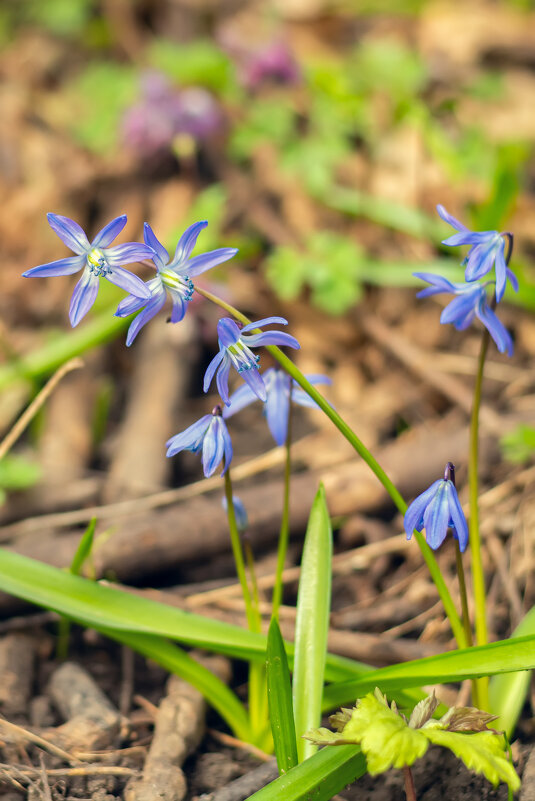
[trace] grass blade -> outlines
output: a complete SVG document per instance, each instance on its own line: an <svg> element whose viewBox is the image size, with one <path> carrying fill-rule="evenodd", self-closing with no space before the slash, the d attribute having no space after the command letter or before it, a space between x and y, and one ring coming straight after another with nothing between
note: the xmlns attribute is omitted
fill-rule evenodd
<svg viewBox="0 0 535 801"><path fill-rule="evenodd" d="M283 774L298 764L298 760L295 727L293 714L291 681L287 658L284 644L276 618L272 618L268 633L267 648L267 682L269 713L272 734L279 773Z"/></svg>
<svg viewBox="0 0 535 801"><path fill-rule="evenodd" d="M97 522L97 518L93 517L83 535L77 548L70 567L70 572L75 575L80 575L84 563L90 555L93 544L95 531Z"/></svg>
<svg viewBox="0 0 535 801"><path fill-rule="evenodd" d="M385 693L394 689L414 687L427 684L457 682L462 680L531 669L535 668L535 634L528 636L505 640L481 646L457 650L434 656L382 668L366 674L354 680L332 684L326 687L324 695L324 709L328 710L349 703L378 687Z"/></svg>
<svg viewBox="0 0 535 801"><path fill-rule="evenodd" d="M354 781L366 772L366 761L358 746L344 745L331 748L324 748L250 797L247 801L313 801L328 801L348 784Z"/></svg>
<svg viewBox="0 0 535 801"><path fill-rule="evenodd" d="M529 671L524 671L497 675L491 679L489 688L490 704L490 711L499 716L496 726L506 732L509 738L513 732L529 690L531 675ZM527 613L513 632L513 637L519 637L535 634L535 605Z"/></svg>
<svg viewBox="0 0 535 801"><path fill-rule="evenodd" d="M297 604L293 683L293 700L298 754L301 762L317 750L317 746L301 738L305 732L320 725L330 608L331 588L332 532L323 485L320 486L311 509L304 544Z"/></svg>

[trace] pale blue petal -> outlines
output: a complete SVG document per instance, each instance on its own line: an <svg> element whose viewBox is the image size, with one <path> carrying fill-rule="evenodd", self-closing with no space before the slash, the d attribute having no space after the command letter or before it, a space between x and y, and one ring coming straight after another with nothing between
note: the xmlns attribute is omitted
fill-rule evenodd
<svg viewBox="0 0 535 801"><path fill-rule="evenodd" d="M266 325L273 324L278 324L287 325L288 321L284 318L276 316L265 318L249 323L242 328L242 332L247 332Z"/></svg>
<svg viewBox="0 0 535 801"><path fill-rule="evenodd" d="M440 317L440 322L444 324L450 323L455 324L464 321L468 314L474 315L475 311L475 307L479 301L479 293L467 294L456 296L443 310Z"/></svg>
<svg viewBox="0 0 535 801"><path fill-rule="evenodd" d="M151 296L150 290L144 282L138 277L129 271L119 266L114 266L112 270L105 276L107 280L123 289L130 294L149 300Z"/></svg>
<svg viewBox="0 0 535 801"><path fill-rule="evenodd" d="M265 413L269 428L276 443L280 446L284 445L287 436L289 412L290 406L289 389L290 377L278 370L274 381L267 395L265 406Z"/></svg>
<svg viewBox="0 0 535 801"><path fill-rule="evenodd" d="M141 328L155 316L162 308L166 300L166 295L164 291L151 298L144 309L136 317L129 326L126 342L127 347L131 345ZM146 301L141 302L146 303Z"/></svg>
<svg viewBox="0 0 535 801"><path fill-rule="evenodd" d="M514 348L512 338L508 331L491 308L486 303L482 303L476 309L476 313L478 317L485 326L496 344L498 350L502 353L507 352L508 357L512 357Z"/></svg>
<svg viewBox="0 0 535 801"><path fill-rule="evenodd" d="M200 449L206 432L213 418L212 414L207 414L201 418L185 430L169 439L166 443L167 451L166 455L170 457L181 451L186 449L196 452Z"/></svg>
<svg viewBox="0 0 535 801"><path fill-rule="evenodd" d="M229 401L230 405L226 406L223 410L223 417L226 419L232 416L253 402L257 401L258 399L256 395L247 384L241 386L230 396Z"/></svg>
<svg viewBox="0 0 535 801"><path fill-rule="evenodd" d="M438 479L426 490L421 494L410 504L405 513L404 520L404 527L408 540L412 537L413 530L422 531L424 520L424 513L426 508L435 494L439 485L443 479Z"/></svg>
<svg viewBox="0 0 535 801"><path fill-rule="evenodd" d="M148 245L134 242L130 242L115 246L109 249L104 249L103 252L109 265L113 267L140 261L147 258L153 258L155 252Z"/></svg>
<svg viewBox="0 0 535 801"><path fill-rule="evenodd" d="M211 477L224 457L225 446L222 428L225 424L221 417L214 416L210 425L204 437L203 444L202 457L203 469L205 477Z"/></svg>
<svg viewBox="0 0 535 801"><path fill-rule="evenodd" d="M231 364L230 360L227 356L222 362L217 372L216 381L218 391L223 402L227 405L229 404L229 397L228 380Z"/></svg>
<svg viewBox="0 0 535 801"><path fill-rule="evenodd" d="M75 327L82 319L90 309L94 303L98 293L99 285L99 278L90 273L87 268L76 285L72 296L70 305L69 316L72 327Z"/></svg>
<svg viewBox="0 0 535 801"><path fill-rule="evenodd" d="M178 323L184 318L187 308L188 302L177 292L169 289L169 294L172 300L171 323Z"/></svg>
<svg viewBox="0 0 535 801"><path fill-rule="evenodd" d="M225 350L220 350L212 360L208 366L204 376L203 386L203 390L205 393L209 391L208 390L213 379L215 373L219 365L223 359L226 355Z"/></svg>
<svg viewBox="0 0 535 801"><path fill-rule="evenodd" d="M458 220L447 212L445 208L440 204L436 205L436 209L439 215L443 220L454 228L459 231L468 231L468 228Z"/></svg>
<svg viewBox="0 0 535 801"><path fill-rule="evenodd" d="M505 242L503 238L501 238L495 254L495 264L496 286L496 302L499 303L503 297L505 291L507 278L507 267L504 255Z"/></svg>
<svg viewBox="0 0 535 801"><path fill-rule="evenodd" d="M91 246L83 229L73 220L65 216L48 213L47 218L49 225L65 244L79 256L89 251Z"/></svg>
<svg viewBox="0 0 535 801"><path fill-rule="evenodd" d="M228 469L231 463L233 456L233 450L231 437L225 424L223 430L224 454L224 469L221 475L223 475ZM246 522L245 528L247 524Z"/></svg>
<svg viewBox="0 0 535 801"><path fill-rule="evenodd" d="M180 238L176 248L172 264L178 267L180 263L188 259L195 246L198 237L201 231L208 226L208 221L200 221L189 226Z"/></svg>
<svg viewBox="0 0 535 801"><path fill-rule="evenodd" d="M115 316L121 317L125 317L137 311L147 304L147 297L142 298L136 295L130 295L126 297L119 303ZM162 293L163 291L164 298L166 297L160 277L156 277L146 282L145 285L148 289L152 298Z"/></svg>
<svg viewBox="0 0 535 801"><path fill-rule="evenodd" d="M251 347L256 347L264 345L274 345L290 347L296 349L300 349L300 345L296 339L292 336L283 332L275 331L270 331L257 334L247 335L243 336L244 343Z"/></svg>
<svg viewBox="0 0 535 801"><path fill-rule="evenodd" d="M192 277L197 276L222 263L232 258L238 251L234 248L222 248L202 254L201 254L180 265L175 268L171 265L169 266L178 272Z"/></svg>
<svg viewBox="0 0 535 801"><path fill-rule="evenodd" d="M99 231L91 244L91 247L107 248L124 228L127 221L127 215L121 215L110 222Z"/></svg>
<svg viewBox="0 0 535 801"><path fill-rule="evenodd" d="M518 280L514 272L509 268L508 269L507 267L506 272L507 277L510 282L512 287L515 292L518 292L519 288Z"/></svg>
<svg viewBox="0 0 535 801"><path fill-rule="evenodd" d="M465 272L465 279L470 282L480 279L491 270L495 259L497 243L492 241L488 245L482 244L475 247L470 251Z"/></svg>
<svg viewBox="0 0 535 801"><path fill-rule="evenodd" d="M467 522L459 500L456 488L450 480L447 489L450 521L455 530L461 552L464 552L467 546L469 537Z"/></svg>
<svg viewBox="0 0 535 801"><path fill-rule="evenodd" d="M230 318L222 318L218 321L217 328L218 339L221 346L227 348L236 343L240 337L241 333L240 329L234 320Z"/></svg>
<svg viewBox="0 0 535 801"><path fill-rule="evenodd" d="M249 386L258 398L262 401L266 401L266 392L263 380L257 369L251 368L240 373L240 375Z"/></svg>
<svg viewBox="0 0 535 801"><path fill-rule="evenodd" d="M145 222L144 225L144 240L146 244L154 250L153 260L158 267L162 269L169 263L169 253L157 238L149 224Z"/></svg>
<svg viewBox="0 0 535 801"><path fill-rule="evenodd" d="M47 277L69 275L77 272L85 266L85 255L65 258L37 266L22 273L22 277Z"/></svg>
<svg viewBox="0 0 535 801"><path fill-rule="evenodd" d="M467 245L465 244L476 245L486 243L490 237L494 237L498 233L493 231L489 232L473 232L466 230L463 232L457 233L442 241L442 244L452 246Z"/></svg>
<svg viewBox="0 0 535 801"><path fill-rule="evenodd" d="M429 283L431 286L419 291L416 296L417 298L421 298L445 292L454 292L455 288L454 284L441 275L422 272L414 272L413 276Z"/></svg>
<svg viewBox="0 0 535 801"><path fill-rule="evenodd" d="M428 505L424 513L424 522L427 544L434 550L438 549L446 537L450 516L448 501L447 486L448 482L443 479L434 496Z"/></svg>

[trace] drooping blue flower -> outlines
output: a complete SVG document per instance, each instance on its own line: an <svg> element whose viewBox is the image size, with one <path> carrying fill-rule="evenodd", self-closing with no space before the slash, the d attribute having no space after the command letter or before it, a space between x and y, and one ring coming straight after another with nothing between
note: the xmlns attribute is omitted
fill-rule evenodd
<svg viewBox="0 0 535 801"><path fill-rule="evenodd" d="M442 276L429 273L413 273L413 275L427 282L431 285L417 293L418 298L444 293L450 293L456 296L442 311L440 319L441 323L452 323L457 330L464 330L471 324L476 316L487 329L495 342L498 349L501 353L507 352L508 356L513 356L513 342L511 336L487 301L487 288L492 282L454 283Z"/></svg>
<svg viewBox="0 0 535 801"><path fill-rule="evenodd" d="M236 525L239 532L243 534L248 529L248 516L244 504L238 496L233 495L233 503ZM222 501L222 505L225 511L228 512L228 505L226 496L223 496Z"/></svg>
<svg viewBox="0 0 535 801"><path fill-rule="evenodd" d="M445 477L436 481L410 504L404 516L404 528L408 539L411 539L414 529L421 532L425 527L427 544L435 551L441 545L446 536L448 528L452 528L454 536L458 541L461 552L466 549L468 542L468 525L462 509L454 482L449 476L454 474L454 467L449 462L445 471Z"/></svg>
<svg viewBox="0 0 535 801"><path fill-rule="evenodd" d="M76 255L37 266L24 272L22 277L42 277L70 275L83 269L83 273L74 290L71 300L69 314L71 325L76 326L87 313L94 303L98 293L99 279L104 278L135 296L147 300L151 294L142 280L121 266L153 256L153 249L146 244L131 242L111 247L108 247L125 226L127 219L126 215L121 215L103 227L90 244L83 229L71 218L49 213L47 217L50 226L59 237Z"/></svg>
<svg viewBox="0 0 535 801"><path fill-rule="evenodd" d="M284 444L287 434L290 405L290 388L292 401L299 405L311 408L318 408L316 402L303 390L299 386L284 370L275 368L268 368L261 376L265 385L266 397L263 408L263 413L266 418L271 432L276 443L280 446ZM226 419L232 416L254 401L258 400L258 396L249 385L245 384L237 389L229 398L230 405L226 406L223 411L223 417ZM331 380L327 377L322 375L307 375L308 380L313 384L331 384Z"/></svg>
<svg viewBox="0 0 535 801"><path fill-rule="evenodd" d="M519 290L515 274L508 268L505 253L506 238L509 238L512 248L512 235L495 231L473 232L446 211L442 205L438 205L437 210L440 217L459 232L442 241L447 246L472 245L463 263L465 267L465 280L470 282L480 279L491 271L492 267L495 266L496 281L496 301L500 302L505 291L507 278L509 279L515 291Z"/></svg>
<svg viewBox="0 0 535 801"><path fill-rule="evenodd" d="M220 350L208 366L204 378L204 393L208 390L217 370L217 385L221 398L226 405L230 403L229 399L228 380L230 369L232 365L244 379L256 396L263 401L267 399L266 388L258 369L259 357L252 352L251 348L266 345L286 346L296 349L300 348L298 341L290 335L279 331L271 331L254 334L246 333L262 326L272 324L279 324L288 325L285 318L273 316L253 322L241 327L231 318L223 318L219 320L217 328Z"/></svg>
<svg viewBox="0 0 535 801"><path fill-rule="evenodd" d="M234 248L221 248L190 258L200 232L208 225L207 221L200 221L190 226L182 235L177 245L174 257L171 261L168 252L157 238L149 224L144 223L144 241L151 249L151 256L156 267L156 276L145 283L151 297L141 299L133 295L122 300L117 309L116 316L124 317L143 309L132 322L128 331L126 345L130 346L142 327L154 317L163 307L168 293L172 301L171 322L176 323L182 321L187 309L187 305L192 298L194 290L192 278L232 258L238 251Z"/></svg>
<svg viewBox="0 0 535 801"><path fill-rule="evenodd" d="M166 444L167 448L166 456L171 457L184 450L189 450L197 454L202 448L202 457L204 476L211 477L220 463L224 458L224 468L221 475L225 473L231 462L233 454L232 442L225 422L221 415L221 407L216 406L211 413L204 416L185 430L168 440Z"/></svg>

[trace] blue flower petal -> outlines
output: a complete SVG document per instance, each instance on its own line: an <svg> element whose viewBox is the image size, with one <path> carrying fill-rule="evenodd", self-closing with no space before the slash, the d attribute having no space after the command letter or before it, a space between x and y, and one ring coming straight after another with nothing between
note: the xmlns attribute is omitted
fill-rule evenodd
<svg viewBox="0 0 535 801"><path fill-rule="evenodd" d="M204 437L202 456L203 469L205 477L210 477L215 471L223 458L225 445L222 428L225 424L221 417L214 416Z"/></svg>
<svg viewBox="0 0 535 801"><path fill-rule="evenodd" d="M451 523L455 530L461 552L464 552L467 546L469 538L468 527L466 519L460 503L456 489L450 480L447 489L449 514Z"/></svg>
<svg viewBox="0 0 535 801"><path fill-rule="evenodd" d="M99 279L86 269L81 278L76 285L72 296L70 305L69 316L72 327L75 327L87 313L94 303L98 293L99 285Z"/></svg>
<svg viewBox="0 0 535 801"><path fill-rule="evenodd" d="M221 398L227 406L229 403L229 398L228 379L231 365L230 358L224 358L217 372L216 380L217 388Z"/></svg>
<svg viewBox="0 0 535 801"><path fill-rule="evenodd" d="M153 258L156 265L160 268L164 268L169 262L169 253L157 238L149 224L145 222L144 225L144 240L146 244L154 250L154 254Z"/></svg>
<svg viewBox="0 0 535 801"><path fill-rule="evenodd" d="M136 317L132 322L129 327L126 341L126 345L129 347L143 326L153 318L161 309L165 303L166 299L165 291L161 291L151 298L143 310ZM146 299L141 302L146 304Z"/></svg>
<svg viewBox="0 0 535 801"><path fill-rule="evenodd" d="M502 236L497 248L495 256L496 293L496 302L499 303L503 297L505 291L507 278L507 266L504 255L505 241Z"/></svg>
<svg viewBox="0 0 535 801"><path fill-rule="evenodd" d="M240 337L240 329L234 320L230 318L222 318L218 321L217 328L218 339L221 346L227 348L235 344Z"/></svg>
<svg viewBox="0 0 535 801"><path fill-rule="evenodd" d="M247 335L243 337L243 341L250 347L257 347L263 345L274 345L290 347L296 349L300 349L300 343L292 336L283 332L275 331L269 331L258 334Z"/></svg>
<svg viewBox="0 0 535 801"><path fill-rule="evenodd" d="M177 323L181 321L184 317L187 309L187 301L184 300L180 294L172 290L168 290L172 300L171 323Z"/></svg>
<svg viewBox="0 0 535 801"><path fill-rule="evenodd" d="M443 479L439 479L433 483L430 487L421 494L410 504L405 513L404 518L404 528L408 539L411 538L414 530L421 531L423 527L424 513L427 506L436 493L438 487Z"/></svg>
<svg viewBox="0 0 535 801"><path fill-rule="evenodd" d="M234 248L223 248L201 254L180 265L175 268L171 264L170 267L181 273L186 274L190 277L195 277L224 262L232 258L239 251Z"/></svg>
<svg viewBox="0 0 535 801"><path fill-rule="evenodd" d="M153 258L155 252L148 245L134 242L129 242L107 249L103 249L104 254L110 266L114 267L126 264L137 262L147 258Z"/></svg>
<svg viewBox="0 0 535 801"><path fill-rule="evenodd" d="M85 264L85 255L65 258L37 266L22 273L22 277L47 277L69 275L78 272Z"/></svg>
<svg viewBox="0 0 535 801"><path fill-rule="evenodd" d="M436 209L439 215L443 220L454 228L459 231L466 231L468 230L466 226L454 217L448 213L444 207L440 204L436 205Z"/></svg>
<svg viewBox="0 0 535 801"><path fill-rule="evenodd" d="M284 318L277 316L271 316L273 317L264 318L250 323L242 327L242 332L247 332L259 328L266 325L273 324L280 324L287 325L288 321Z"/></svg>
<svg viewBox="0 0 535 801"><path fill-rule="evenodd" d="M119 304L115 313L115 316L122 317L126 317L138 311L147 304L147 297L142 298L136 295L128 295L127 297L123 298ZM161 279L158 277L149 280L145 285L150 292L152 298L159 294L163 291L165 296L165 290L163 290Z"/></svg>
<svg viewBox="0 0 535 801"><path fill-rule="evenodd" d="M107 280L123 289L130 294L149 300L151 296L150 290L144 282L138 277L129 271L119 266L114 266L112 270L105 276Z"/></svg>
<svg viewBox="0 0 535 801"><path fill-rule="evenodd" d="M203 386L203 390L205 393L208 392L209 387L212 382L214 375L218 367L225 357L228 359L224 350L220 350L212 360L208 366L204 376Z"/></svg>
<svg viewBox="0 0 535 801"><path fill-rule="evenodd" d="M414 272L413 276L429 283L431 286L420 291L417 295L418 298L424 297L445 292L455 292L455 285L443 276L424 272Z"/></svg>
<svg viewBox="0 0 535 801"><path fill-rule="evenodd" d="M269 391L267 391L267 397L265 405L265 412L268 425L275 441L280 446L284 445L287 436L290 405L290 388L291 384L289 376L283 372L277 370L272 384Z"/></svg>
<svg viewBox="0 0 535 801"><path fill-rule="evenodd" d="M514 272L509 268L507 268L506 271L507 279L509 280L512 287L515 292L519 292L519 287L518 280Z"/></svg>
<svg viewBox="0 0 535 801"><path fill-rule="evenodd" d="M434 551L440 546L446 537L450 516L447 491L447 481L443 480L437 490L427 507L424 513L424 523L427 543Z"/></svg>
<svg viewBox="0 0 535 801"><path fill-rule="evenodd" d="M213 414L207 414L183 431L169 439L166 443L167 451L166 456L171 457L183 450L187 449L196 452L200 449L206 432L213 419Z"/></svg>
<svg viewBox="0 0 535 801"><path fill-rule="evenodd" d="M465 271L465 279L470 282L477 280L485 276L491 270L495 260L496 251L498 242L492 240L488 243L484 243L477 245L470 250Z"/></svg>
<svg viewBox="0 0 535 801"><path fill-rule="evenodd" d="M65 244L79 256L90 250L90 244L84 231L76 222L69 218L64 216L51 213L47 213L48 224Z"/></svg>
<svg viewBox="0 0 535 801"><path fill-rule="evenodd" d="M492 309L486 303L482 303L476 308L475 312L480 320L485 326L496 344L498 350L502 353L507 352L508 357L512 357L514 348L511 336Z"/></svg>
<svg viewBox="0 0 535 801"><path fill-rule="evenodd" d="M124 228L127 221L127 215L121 215L110 222L99 231L91 244L92 247L107 248Z"/></svg>
<svg viewBox="0 0 535 801"><path fill-rule="evenodd" d="M233 451L232 442L227 428L225 424L223 430L224 456L225 463L224 469L221 475L224 475L228 469L231 463L233 456Z"/></svg>
<svg viewBox="0 0 535 801"><path fill-rule="evenodd" d="M493 231L489 232L474 232L467 230L456 234L455 234L444 240L442 240L442 244L452 246L467 245L465 244L476 245L486 243L490 237L494 237L498 233Z"/></svg>
<svg viewBox="0 0 535 801"><path fill-rule="evenodd" d="M253 369L244 370L240 375L261 401L266 401L266 391L263 379L257 369L251 368Z"/></svg>
<svg viewBox="0 0 535 801"><path fill-rule="evenodd" d="M257 401L259 399L256 395L246 383L237 389L229 398L229 405L226 405L223 411L223 417L226 419L232 416L253 402Z"/></svg>
<svg viewBox="0 0 535 801"><path fill-rule="evenodd" d="M476 298L470 292L465 294L456 296L443 310L440 317L440 322L444 324L450 323L455 324L466 319L467 315L471 315L472 320L475 313L474 308L477 302L477 297Z"/></svg>
<svg viewBox="0 0 535 801"><path fill-rule="evenodd" d="M172 264L176 266L180 266L180 263L188 259L195 246L198 237L201 231L208 226L208 221L201 221L190 225L182 235L177 245Z"/></svg>

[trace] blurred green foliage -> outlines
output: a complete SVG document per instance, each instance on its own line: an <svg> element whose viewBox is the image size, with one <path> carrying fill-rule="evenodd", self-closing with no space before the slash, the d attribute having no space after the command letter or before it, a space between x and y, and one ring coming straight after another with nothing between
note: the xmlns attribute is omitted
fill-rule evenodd
<svg viewBox="0 0 535 801"><path fill-rule="evenodd" d="M205 87L222 96L226 96L233 93L236 88L234 62L216 45L208 40L198 40L188 43L177 43L166 39L156 38L149 47L145 55L150 66L160 70L179 85L195 85Z"/></svg>
<svg viewBox="0 0 535 801"><path fill-rule="evenodd" d="M527 425L521 424L511 432L500 439L500 445L505 458L512 462L519 463L525 463L532 457L535 452L535 428Z"/></svg>
<svg viewBox="0 0 535 801"><path fill-rule="evenodd" d="M0 461L0 505L6 502L7 492L27 489L35 485L41 477L42 473L41 469L37 463L23 456L9 454Z"/></svg>

